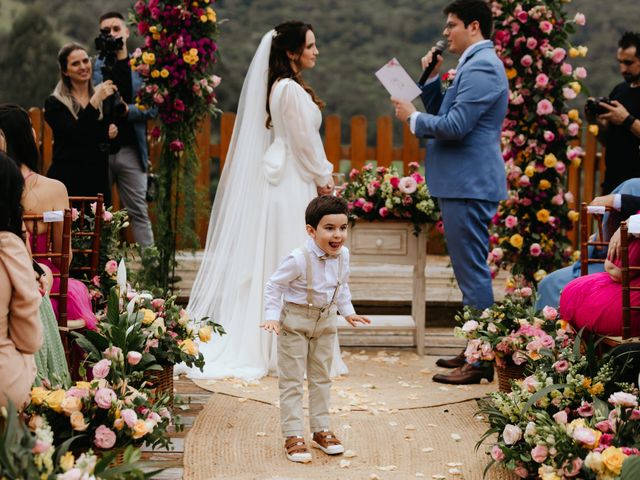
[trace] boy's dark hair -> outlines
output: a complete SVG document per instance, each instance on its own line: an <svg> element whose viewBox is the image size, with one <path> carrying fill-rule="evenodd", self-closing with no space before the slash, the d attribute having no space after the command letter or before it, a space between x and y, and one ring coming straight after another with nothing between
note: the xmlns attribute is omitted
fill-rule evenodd
<svg viewBox="0 0 640 480"><path fill-rule="evenodd" d="M489 39L491 35L493 26L493 21L491 8L487 2L483 0L456 0L444 8L443 12L446 14L455 14L462 22L466 28L472 21L478 21L482 35L484 39Z"/></svg>
<svg viewBox="0 0 640 480"><path fill-rule="evenodd" d="M620 49L626 49L632 47L636 47L636 51L635 56L640 58L640 34L635 32L626 31L619 40L618 45Z"/></svg>
<svg viewBox="0 0 640 480"><path fill-rule="evenodd" d="M113 11L109 11L111 12L107 12L100 16L99 20L99 24L103 22L105 20L113 18L117 18L123 21L125 21L125 19L123 15L119 12Z"/></svg>
<svg viewBox="0 0 640 480"><path fill-rule="evenodd" d="M348 209L347 202L341 197L327 195L315 197L308 205L305 212L305 218L306 224L316 229L322 218L327 215L338 214L344 214L348 216Z"/></svg>

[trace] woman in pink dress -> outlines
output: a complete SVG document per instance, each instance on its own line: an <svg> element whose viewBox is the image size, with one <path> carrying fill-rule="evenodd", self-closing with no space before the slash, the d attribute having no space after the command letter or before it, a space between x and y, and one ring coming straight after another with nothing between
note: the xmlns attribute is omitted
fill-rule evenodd
<svg viewBox="0 0 640 480"><path fill-rule="evenodd" d="M612 237L607 258L605 262L605 272L598 273L582 276L570 282L563 290L560 299L560 314L562 318L568 321L578 330L583 328L587 331L606 336L620 336L622 331L622 305L621 262L615 246L619 243L620 229ZM629 265L636 266L640 265L640 239L632 238L629 244ZM632 311L631 318L631 336L640 336L640 311ZM640 291L631 290L631 305L640 305ZM640 286L640 277L636 276L631 281L631 286Z"/></svg>

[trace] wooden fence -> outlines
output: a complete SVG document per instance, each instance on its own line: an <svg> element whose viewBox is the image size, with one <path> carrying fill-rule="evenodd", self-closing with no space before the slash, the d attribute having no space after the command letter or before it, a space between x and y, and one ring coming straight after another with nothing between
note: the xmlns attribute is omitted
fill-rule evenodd
<svg viewBox="0 0 640 480"><path fill-rule="evenodd" d="M348 160L353 168L362 168L368 161L376 161L378 166L389 166L394 162L400 162L405 171L410 162L422 162L425 157L425 149L421 147L418 140L410 131L407 125L403 124L400 142L395 142L393 136L393 118L389 116L378 117L375 124L376 138L375 146L370 146L367 141L368 119L363 115L356 115L350 119L350 137L347 144L342 142L342 119L336 115L328 115L324 121L324 145L327 156L337 172L340 168L342 160ZM212 173L220 173L211 171L212 164L211 159L216 157L220 170L224 164L232 135L235 118L234 113L225 113L218 118L205 120L197 132L197 151L202 164L195 186L197 190L203 192L206 197L203 201L211 203L208 193ZM601 182L604 172L603 154L595 137L587 131L583 141L586 154L580 168L570 167L568 174L568 190L573 193L574 201L571 206L575 208L582 201L590 201L600 189L597 185ZM52 132L44 120L43 112L35 107L29 111L36 134L41 153L43 173L47 170L52 160ZM198 220L198 232L203 246L206 238L208 217ZM160 145L156 144L150 146L150 154L152 165L156 162L160 153ZM210 140L213 130L218 130L219 143L213 144ZM574 245L577 245L578 229L574 228L570 235Z"/></svg>

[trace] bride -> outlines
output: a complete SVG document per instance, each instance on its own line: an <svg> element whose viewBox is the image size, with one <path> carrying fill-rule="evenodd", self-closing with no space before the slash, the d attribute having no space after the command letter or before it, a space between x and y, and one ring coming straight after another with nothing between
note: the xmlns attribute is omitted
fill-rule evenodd
<svg viewBox="0 0 640 480"><path fill-rule="evenodd" d="M192 318L211 317L224 326L227 334L200 346L206 361L204 371L181 368L192 378L214 378L235 377L249 380L276 373L276 337L258 328L263 320L263 288L270 275L289 252L303 244L306 239L304 211L310 200L318 194L332 194L332 164L326 159L319 131L322 119L320 109L324 104L301 77L302 70L314 67L318 52L311 25L296 21L281 23L263 37L251 63L243 85L231 142L212 210L204 256L193 286L187 310ZM347 369L340 357L339 347L336 341L332 375L346 373Z"/></svg>

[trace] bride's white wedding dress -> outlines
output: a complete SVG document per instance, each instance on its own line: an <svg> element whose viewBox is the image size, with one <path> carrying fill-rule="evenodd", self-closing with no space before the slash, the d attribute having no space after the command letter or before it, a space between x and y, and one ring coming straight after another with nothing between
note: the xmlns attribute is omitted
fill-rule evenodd
<svg viewBox="0 0 640 480"><path fill-rule="evenodd" d="M212 211L204 257L193 286L187 310L192 318L210 317L224 326L227 333L199 346L206 360L204 371L178 366L177 372L185 371L192 378L216 378L235 377L248 380L277 373L276 336L258 328L263 319L263 288L270 275L291 251L304 244L307 238L304 213L307 205L317 194L316 185L326 185L330 180L332 165L327 161L319 132L322 119L320 111L307 92L294 80L282 79L273 86L270 101L273 129L266 129L266 79L272 32L263 38L249 69L242 91L231 144ZM348 372L336 342L332 376Z"/></svg>

